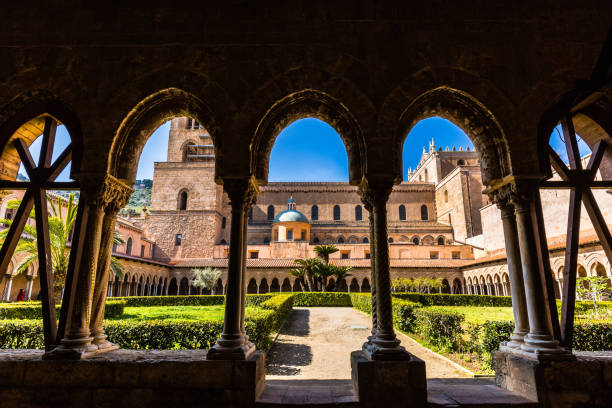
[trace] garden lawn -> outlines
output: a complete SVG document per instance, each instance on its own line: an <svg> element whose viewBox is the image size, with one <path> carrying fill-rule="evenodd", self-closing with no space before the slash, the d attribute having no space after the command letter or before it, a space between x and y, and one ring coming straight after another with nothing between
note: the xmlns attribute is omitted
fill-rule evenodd
<svg viewBox="0 0 612 408"><path fill-rule="evenodd" d="M481 324L487 321L513 321L513 314L512 307L496 307L474 306L432 306L423 308L425 310L432 310L456 312L465 315L465 323L476 323Z"/></svg>
<svg viewBox="0 0 612 408"><path fill-rule="evenodd" d="M214 306L160 306L138 307L125 307L123 315L115 319L108 320L163 320L170 319L193 320L223 321L224 316L224 305L218 305ZM251 307L246 307L246 319L255 311L260 309Z"/></svg>

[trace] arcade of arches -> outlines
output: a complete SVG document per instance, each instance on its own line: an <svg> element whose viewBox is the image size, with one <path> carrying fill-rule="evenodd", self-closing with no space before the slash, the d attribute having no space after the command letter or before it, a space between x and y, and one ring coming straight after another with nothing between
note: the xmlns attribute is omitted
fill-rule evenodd
<svg viewBox="0 0 612 408"><path fill-rule="evenodd" d="M170 399L180 394L182 402L206 398L225 406L253 405L264 384L263 356L246 337L243 296L249 291L284 291L295 283L266 272L247 282L250 208L256 206L267 185L270 151L279 132L295 120L311 116L325 121L337 131L347 148L350 183L361 204L370 239L355 235L364 254L362 269L340 286L373 293L373 331L361 350L352 354L354 381L362 406L376 406L368 396L377 395L388 407L411 401L415 407L426 405L426 386L422 362L402 348L394 333L390 281L392 268L402 268L392 259L396 238L388 224L400 211L387 211L395 186L402 187L402 146L411 128L425 117L440 116L460 126L473 141L481 171L479 177L506 246L483 265L447 277L448 290L512 295L515 320L511 341L495 354L499 385L549 406L592 398L608 389L602 377L588 391L553 381L568 365L579 374L597 364L599 376L609 359L589 360L572 354L573 302L564 303L560 326L553 292L571 298L576 275L609 274L612 240L604 219L607 209L593 192L612 188L612 47L610 2L557 2L553 13L545 3L521 2L502 10L496 3L477 2L478 14L461 4L446 3L444 10L432 10L430 4L400 4L387 0L355 4L290 1L270 7L234 2L161 2L144 9L108 4L102 13L96 6L45 3L34 9L14 2L3 14L0 83L0 189L14 189L20 162L32 176L0 259L3 278L31 206L49 188L80 189L79 211L58 327L50 300L49 250L39 252L47 349L41 366L63 371L69 359L128 363L104 335L103 314L107 294L192 293L185 275L133 273L109 285L109 266L117 214L130 198L141 151L151 133L167 120L189 117L208 134L168 152L195 166L204 163L213 182L205 194L160 197L174 212L176 231L154 241L157 246L187 253L190 239L180 231L184 223L197 221L202 225L226 226L225 277L214 290L226 294L224 331L215 345L202 354L175 352L181 363L197 365L198 370L176 373L162 361L164 354L141 353L162 382L185 381L168 387L140 375L146 393L161 387ZM571 212L567 211L566 246L549 245L540 188L570 190ZM35 136L44 133L47 145L58 122L67 128L73 144L54 164L47 148L37 167L24 152ZM546 142L557 123L562 123L570 161L567 166L555 159ZM87 381L112 397L140 387L113 383L101 371ZM211 200L226 193L228 212L202 211L181 218L197 200ZM594 153L583 170L574 144L577 132ZM579 236L580 202L584 202L595 238ZM55 183L55 175L71 160L71 182ZM419 222L431 219L437 212L418 206ZM205 380L206 374L219 382L204 388L186 385ZM443 245L432 235L431 247L445 248L450 238L442 232ZM466 238L479 234L474 223L465 223ZM550 376L544 386L534 372L542 367ZM434 173L422 165L422 182L429 182ZM45 16L63 16L65 23L41 21ZM131 241L132 252L152 243ZM66 392L53 402L86 394ZM91 370L107 370L110 365L93 363ZM401 384L379 382L378 378L396 378ZM281 222L303 224L301 217ZM124 261L144 264L127 254ZM438 188L439 200L444 203L446 193ZM171 174L173 162L161 165ZM406 245L414 245L412 236L406 234ZM210 240L219 231L204 231ZM99 395L88 389L85 399ZM318 206L319 218L328 209ZM482 190L464 196L482 196Z"/></svg>

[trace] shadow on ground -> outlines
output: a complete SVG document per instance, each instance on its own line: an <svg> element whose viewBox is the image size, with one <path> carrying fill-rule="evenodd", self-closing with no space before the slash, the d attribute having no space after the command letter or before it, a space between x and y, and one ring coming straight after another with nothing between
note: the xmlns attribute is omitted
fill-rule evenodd
<svg viewBox="0 0 612 408"><path fill-rule="evenodd" d="M301 371L299 367L307 366L312 363L313 356L312 351L310 346L303 344L280 341L276 341L266 357L266 373L269 375L292 376L298 375ZM281 331L283 334L296 337L307 337L310 333L310 310L294 309L285 324Z"/></svg>

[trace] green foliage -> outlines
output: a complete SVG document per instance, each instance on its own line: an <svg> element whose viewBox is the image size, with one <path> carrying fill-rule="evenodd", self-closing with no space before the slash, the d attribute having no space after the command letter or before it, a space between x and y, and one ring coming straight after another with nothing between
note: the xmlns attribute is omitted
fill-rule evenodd
<svg viewBox="0 0 612 408"><path fill-rule="evenodd" d="M604 276L593 276L589 277L585 277L578 279L576 286L576 293L579 300L592 300L595 313L598 316L598 303L609 296L610 291L608 287L608 278Z"/></svg>
<svg viewBox="0 0 612 408"><path fill-rule="evenodd" d="M180 296L144 296L122 297L117 297L112 299L124 300L127 307L156 306L179 306L183 305L188 306L207 306L224 304L225 296L221 295L192 295L186 296L182 295Z"/></svg>
<svg viewBox="0 0 612 408"><path fill-rule="evenodd" d="M268 293L264 294L247 294L246 297L246 306L259 306L264 302L272 298L273 297L278 295L278 293Z"/></svg>
<svg viewBox="0 0 612 408"><path fill-rule="evenodd" d="M43 327L42 320L0 320L0 349L44 349L44 344Z"/></svg>
<svg viewBox="0 0 612 408"><path fill-rule="evenodd" d="M118 279L123 279L124 269L123 265L116 257L112 256L111 258L110 267L111 270ZM119 246L124 244L125 242L121 236L118 231L115 230L113 236L113 245Z"/></svg>
<svg viewBox="0 0 612 408"><path fill-rule="evenodd" d="M194 276L192 283L192 285L198 288L202 288L208 290L212 290L216 285L222 273L221 270L210 267L203 268L192 269Z"/></svg>
<svg viewBox="0 0 612 408"><path fill-rule="evenodd" d="M0 303L0 319L42 319L42 309L41 302L37 301L30 302L8 303ZM123 314L126 303L125 301L113 300L115 299L106 301L105 312L105 318L117 318ZM60 309L60 305L56 305L56 316L59 317Z"/></svg>
<svg viewBox="0 0 612 408"><path fill-rule="evenodd" d="M463 315L455 312L433 311L425 309L415 310L415 320L413 332L419 335L431 344L444 350L456 350L461 342L461 337L463 331L461 326L465 318Z"/></svg>
<svg viewBox="0 0 612 408"><path fill-rule="evenodd" d="M442 278L434 278L418 277L416 278L396 278L392 280L392 288L394 292L398 292L413 291L420 293L427 293L433 291L437 291L443 286L443 282Z"/></svg>
<svg viewBox="0 0 612 408"><path fill-rule="evenodd" d="M302 307L327 306L351 306L351 299L348 293L330 292L299 292L294 294L294 305Z"/></svg>
<svg viewBox="0 0 612 408"><path fill-rule="evenodd" d="M409 332L414 328L415 318L415 310L419 309L421 305L417 303L400 299L393 299L392 307L394 326L403 331ZM366 293L351 293L350 296L351 301L354 308L368 314L371 314L372 306L371 295Z"/></svg>
<svg viewBox="0 0 612 408"><path fill-rule="evenodd" d="M433 294L411 293L394 293L392 297L420 303L424 306L487 306L508 307L512 307L511 297L505 296L470 295L454 294Z"/></svg>
<svg viewBox="0 0 612 408"><path fill-rule="evenodd" d="M480 325L482 328L482 336L480 340L481 350L488 353L499 349L501 342L509 340L514 328L514 323L510 321L488 321Z"/></svg>
<svg viewBox="0 0 612 408"><path fill-rule="evenodd" d="M612 323L606 322L581 322L575 324L574 328L573 347L576 350L589 351L612 350Z"/></svg>

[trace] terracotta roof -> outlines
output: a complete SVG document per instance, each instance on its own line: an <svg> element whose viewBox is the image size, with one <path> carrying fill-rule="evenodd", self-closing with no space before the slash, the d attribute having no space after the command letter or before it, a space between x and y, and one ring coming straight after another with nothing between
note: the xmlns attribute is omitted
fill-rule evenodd
<svg viewBox="0 0 612 408"><path fill-rule="evenodd" d="M472 260L450 259L440 259L436 260L428 259L390 259L390 266L393 268L407 268L411 267L424 268L457 268L468 264ZM297 267L293 259L259 258L261 259L247 259L246 264L247 268L292 268ZM191 258L170 263L175 267L199 267L208 266L222 268L226 268L228 264L228 258L211 259L201 258ZM370 259L334 259L329 262L339 266L350 266L356 268L365 268L370 267Z"/></svg>

